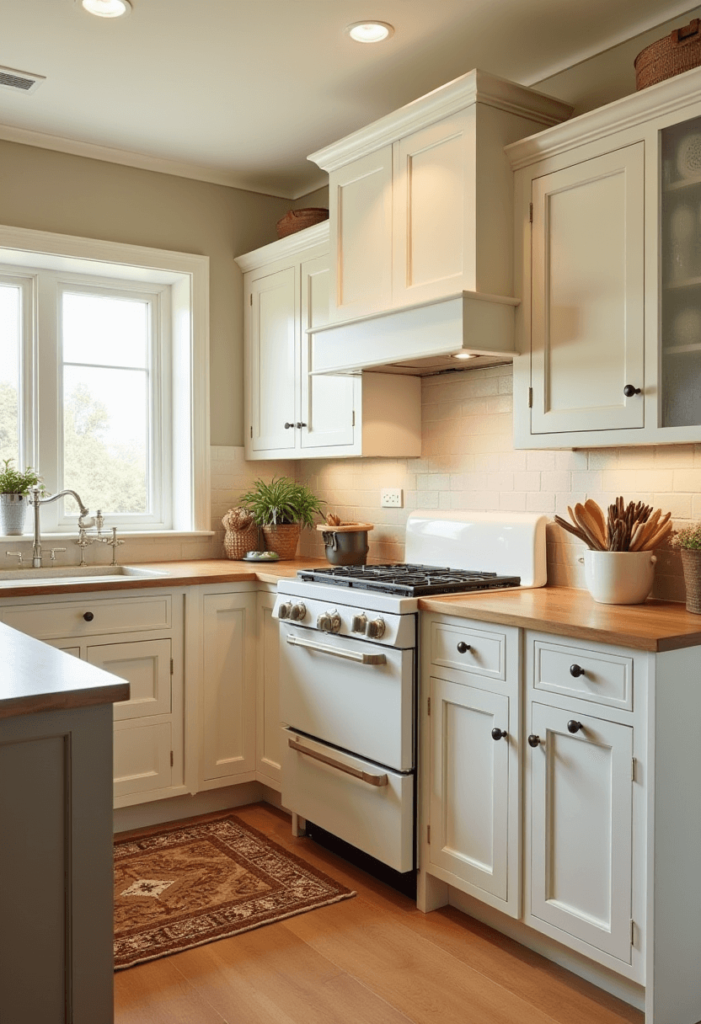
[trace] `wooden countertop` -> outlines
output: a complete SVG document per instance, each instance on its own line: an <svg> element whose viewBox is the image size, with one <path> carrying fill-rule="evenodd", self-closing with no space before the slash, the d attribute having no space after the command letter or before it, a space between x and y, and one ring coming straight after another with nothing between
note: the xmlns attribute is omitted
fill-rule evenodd
<svg viewBox="0 0 701 1024"><path fill-rule="evenodd" d="M324 558L297 558L283 561L254 563L221 559L148 563L139 563L137 567L165 574L157 577L121 576L109 581L92 580L88 577L71 580L71 584L52 582L49 578L39 584L21 579L14 581L17 585L5 586L0 590L0 599L58 594L67 594L102 591L117 591L150 588L236 582L261 582L275 584L282 578L294 577L299 569L315 567L328 567L330 563Z"/></svg>
<svg viewBox="0 0 701 1024"><path fill-rule="evenodd" d="M0 719L40 712L79 708L127 700L129 696L129 684L106 672L0 623L0 656L3 668L0 674Z"/></svg>
<svg viewBox="0 0 701 1024"><path fill-rule="evenodd" d="M701 645L701 616L687 612L682 603L648 600L640 605L608 605L596 603L586 590L555 587L546 587L535 589L515 589L419 599L419 609L499 624L515 626L578 639L618 645L643 651L660 652Z"/></svg>

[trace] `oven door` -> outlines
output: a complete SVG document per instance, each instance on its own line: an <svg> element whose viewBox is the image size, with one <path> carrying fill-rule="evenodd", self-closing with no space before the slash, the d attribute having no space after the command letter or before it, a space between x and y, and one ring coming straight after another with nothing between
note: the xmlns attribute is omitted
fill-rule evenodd
<svg viewBox="0 0 701 1024"><path fill-rule="evenodd" d="M284 727L282 762L282 802L284 806L399 872L411 871L414 867L414 775L398 773L363 759L347 754Z"/></svg>
<svg viewBox="0 0 701 1024"><path fill-rule="evenodd" d="M282 622L280 626L280 713L283 724L319 740L400 772L412 771L414 765L414 651L386 647L363 640L318 632Z"/></svg>

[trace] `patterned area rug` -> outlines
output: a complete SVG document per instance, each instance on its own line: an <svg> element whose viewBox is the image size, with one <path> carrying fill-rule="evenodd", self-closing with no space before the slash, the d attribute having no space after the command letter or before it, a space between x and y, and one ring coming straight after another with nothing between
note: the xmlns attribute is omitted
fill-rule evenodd
<svg viewBox="0 0 701 1024"><path fill-rule="evenodd" d="M179 826L169 826L144 836L115 841L115 969L120 969L220 939L357 895L242 822L233 813L211 820Z"/></svg>

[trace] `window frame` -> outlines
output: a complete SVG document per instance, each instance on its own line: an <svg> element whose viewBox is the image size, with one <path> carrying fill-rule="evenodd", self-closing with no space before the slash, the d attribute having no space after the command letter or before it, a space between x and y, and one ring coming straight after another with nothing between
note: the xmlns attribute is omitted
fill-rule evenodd
<svg viewBox="0 0 701 1024"><path fill-rule="evenodd" d="M167 453L151 486L161 494L163 504L159 516L107 515L108 523L131 535L164 533L211 534L210 462L209 455L209 257L4 226L0 226L0 277L32 281L31 301L22 305L27 311L27 324L23 323L24 349L22 360L31 360L31 374L24 373L20 433L26 461L40 470L50 491L56 491L61 458L58 436L39 435L40 418L58 423L60 400L58 290L115 289L128 293L157 295L157 332L171 325L168 352L161 352L161 375L167 374L170 385L170 398L160 395L161 450ZM76 531L76 517L64 516L61 501L42 507L42 533L63 535ZM44 282L53 281L53 290L39 284L40 274Z"/></svg>

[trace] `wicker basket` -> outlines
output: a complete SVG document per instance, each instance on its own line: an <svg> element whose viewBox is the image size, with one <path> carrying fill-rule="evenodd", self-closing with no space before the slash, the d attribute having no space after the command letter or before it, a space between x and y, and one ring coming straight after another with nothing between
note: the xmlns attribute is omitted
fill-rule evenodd
<svg viewBox="0 0 701 1024"><path fill-rule="evenodd" d="M701 615L701 550L681 548L681 555L686 591L686 609L690 612Z"/></svg>
<svg viewBox="0 0 701 1024"><path fill-rule="evenodd" d="M687 71L701 65L701 32L699 19L693 19L688 26L675 30L668 36L654 42L640 52L634 62L636 77L636 89L640 90Z"/></svg>
<svg viewBox="0 0 701 1024"><path fill-rule="evenodd" d="M290 524L266 525L262 526L267 550L276 552L281 560L289 560L295 557L302 526L298 523Z"/></svg>
<svg viewBox="0 0 701 1024"><path fill-rule="evenodd" d="M303 229L322 222L328 219L330 211L326 208L305 208L297 210L291 210L282 218L277 223L277 233L279 239Z"/></svg>
<svg viewBox="0 0 701 1024"><path fill-rule="evenodd" d="M248 551L257 550L259 545L258 538L258 528L254 525L243 530L236 531L226 530L224 540L224 549L227 558L233 560L240 560L245 556Z"/></svg>

